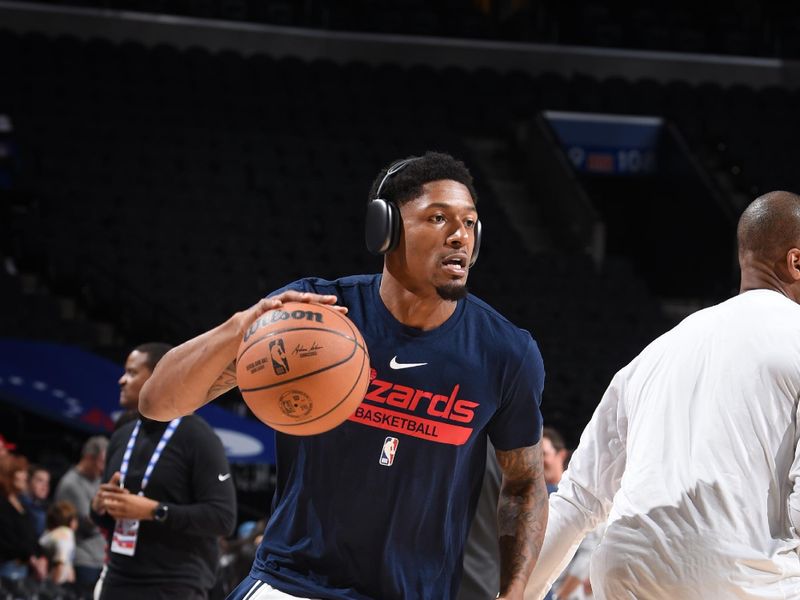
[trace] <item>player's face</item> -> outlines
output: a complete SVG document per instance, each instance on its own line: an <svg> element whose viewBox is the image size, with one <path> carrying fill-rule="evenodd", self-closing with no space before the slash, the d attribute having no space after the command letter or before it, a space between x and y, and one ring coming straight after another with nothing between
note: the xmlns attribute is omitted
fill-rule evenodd
<svg viewBox="0 0 800 600"><path fill-rule="evenodd" d="M425 287L433 286L439 296L447 300L454 300L465 296L470 259L474 245L475 226L478 218L473 199L465 185L452 180L440 180L425 184L421 196L400 206L403 226L401 241L391 260L400 260L405 269L406 279L413 291L423 293Z"/></svg>
<svg viewBox="0 0 800 600"><path fill-rule="evenodd" d="M153 373L147 365L147 354L134 350L128 357L125 364L125 371L119 381L120 389L120 406L126 410L134 410L138 408L139 396L140 391L143 385L151 375Z"/></svg>

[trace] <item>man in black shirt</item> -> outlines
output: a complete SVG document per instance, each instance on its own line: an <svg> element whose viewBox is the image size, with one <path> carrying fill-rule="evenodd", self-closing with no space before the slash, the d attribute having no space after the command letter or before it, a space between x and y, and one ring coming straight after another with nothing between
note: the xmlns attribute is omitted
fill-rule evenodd
<svg viewBox="0 0 800 600"><path fill-rule="evenodd" d="M107 572L101 584L100 600L173 600L205 600L215 581L218 558L218 537L230 535L235 524L235 493L229 467L221 441L203 419L194 414L167 423L152 421L140 416L124 424L112 435L108 448L104 482L91 504L96 517L112 534ZM136 348L127 359L125 373L120 381L123 398L138 400L138 391L168 347L162 344L146 344Z"/></svg>

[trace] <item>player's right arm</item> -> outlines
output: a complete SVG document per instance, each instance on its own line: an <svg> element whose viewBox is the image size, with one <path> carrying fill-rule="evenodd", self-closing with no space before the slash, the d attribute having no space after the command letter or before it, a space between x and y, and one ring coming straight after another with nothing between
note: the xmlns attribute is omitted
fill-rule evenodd
<svg viewBox="0 0 800 600"><path fill-rule="evenodd" d="M210 401L236 386L235 360L240 341L248 327L265 312L279 307L285 302L312 302L332 305L337 301L334 295L322 295L292 290L287 290L276 296L263 299L246 310L237 312L222 324L170 350L158 363L152 375L145 383L140 391L139 412L145 417L163 422L191 413Z"/></svg>
<svg viewBox="0 0 800 600"><path fill-rule="evenodd" d="M541 551L525 590L524 600L541 600L572 558L585 536L607 518L624 472L627 458L626 453L627 422L621 397L622 371L612 381L581 437L580 443L570 459L569 467L558 484L558 490L550 495L548 522Z"/></svg>

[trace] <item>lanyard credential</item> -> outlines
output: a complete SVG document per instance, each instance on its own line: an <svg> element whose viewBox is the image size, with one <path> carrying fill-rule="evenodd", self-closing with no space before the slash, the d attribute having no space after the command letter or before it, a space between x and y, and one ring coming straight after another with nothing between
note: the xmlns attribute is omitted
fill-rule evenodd
<svg viewBox="0 0 800 600"><path fill-rule="evenodd" d="M127 556L135 556L140 521L137 519L123 518L116 521L110 547L110 552ZM171 421L163 433L160 440L153 453L146 468L138 495L143 496L151 474L165 447L179 425L181 417ZM120 468L120 487L124 487L126 476L128 472L132 451L141 426L141 420L138 420L129 439Z"/></svg>
<svg viewBox="0 0 800 600"><path fill-rule="evenodd" d="M181 416L171 421L165 430L148 463L140 487L139 495L143 495L145 487L149 481L150 476L166 445L174 433L181 420ZM124 487L125 480L128 472L130 460L133 448L141 426L141 420L137 420L136 424L129 439L122 461L120 468L120 487Z"/></svg>

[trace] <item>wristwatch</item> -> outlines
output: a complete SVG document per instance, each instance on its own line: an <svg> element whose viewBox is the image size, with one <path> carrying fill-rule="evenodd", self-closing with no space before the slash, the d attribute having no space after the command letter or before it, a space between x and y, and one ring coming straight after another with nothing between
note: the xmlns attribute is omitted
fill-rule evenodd
<svg viewBox="0 0 800 600"><path fill-rule="evenodd" d="M168 514L168 506L165 504L159 504L153 511L152 515L154 520L158 522L163 522L167 520Z"/></svg>

